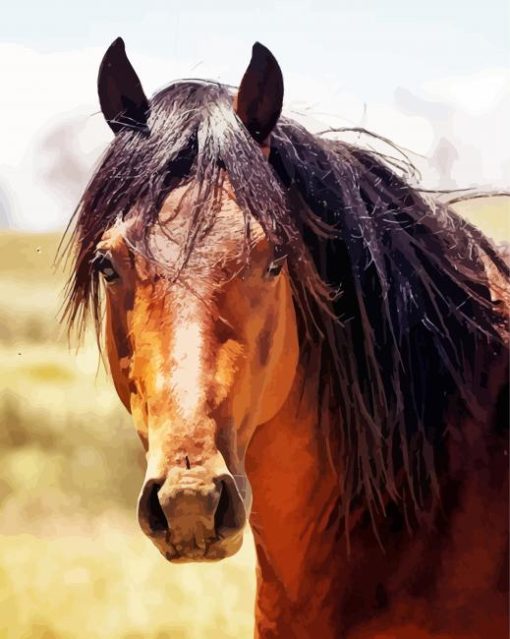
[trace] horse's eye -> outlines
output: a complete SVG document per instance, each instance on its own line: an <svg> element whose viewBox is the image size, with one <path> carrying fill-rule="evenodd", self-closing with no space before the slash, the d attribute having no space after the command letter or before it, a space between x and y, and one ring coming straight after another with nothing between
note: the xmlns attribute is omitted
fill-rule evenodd
<svg viewBox="0 0 510 639"><path fill-rule="evenodd" d="M279 275L285 263L286 256L282 256L272 260L268 267L266 271L266 278L273 278Z"/></svg>
<svg viewBox="0 0 510 639"><path fill-rule="evenodd" d="M97 253L92 262L93 266L96 271L101 273L104 279L107 283L111 283L117 280L119 277L113 266L110 258L106 254L102 253Z"/></svg>

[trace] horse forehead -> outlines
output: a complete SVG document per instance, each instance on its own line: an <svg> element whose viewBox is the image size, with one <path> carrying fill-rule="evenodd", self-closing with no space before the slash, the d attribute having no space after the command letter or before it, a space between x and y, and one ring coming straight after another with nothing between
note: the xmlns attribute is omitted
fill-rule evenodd
<svg viewBox="0 0 510 639"><path fill-rule="evenodd" d="M104 233L98 246L109 248L119 255L130 252L129 246L135 246L145 238L154 262L172 269L178 264L192 228L193 218L192 209L199 196L196 185L192 184L174 188L166 198L158 216L158 222L146 230L144 221L136 214L136 209L125 219L120 219ZM212 274L219 264L225 265L231 262L236 263L245 250L246 216L236 201L230 183L226 179L222 186L221 207L215 212L213 223L203 236L199 233L188 256L186 270L188 274ZM270 248L261 224L251 215L249 225L249 235L252 256L266 254ZM144 272L151 267L142 254L135 251L135 259Z"/></svg>
<svg viewBox="0 0 510 639"><path fill-rule="evenodd" d="M189 232L189 224L192 217L191 212L200 197L199 186L194 183L181 186L174 189L169 193L164 202L158 217L159 224L164 228L178 232L180 230L184 233ZM215 215L215 221L211 231L214 237L244 234L245 228L245 215L236 200L233 188L226 177L219 188L220 205ZM252 218L250 222L250 233L259 239L264 235L262 228L258 222Z"/></svg>
<svg viewBox="0 0 510 639"><path fill-rule="evenodd" d="M189 260L190 266L194 264L204 267L208 262L211 266L219 261L227 261L231 258L236 258L244 249L244 241L246 230L246 216L236 201L231 188L228 182L223 184L219 209L214 214L214 219L206 234L198 234ZM150 242L153 253L167 263L171 263L176 259L193 231L193 215L192 210L195 205L198 194L194 185L175 188L167 197L158 216L158 224L153 227L150 236ZM264 245L265 233L256 218L250 217L250 242L252 247ZM205 227L209 221L205 220Z"/></svg>

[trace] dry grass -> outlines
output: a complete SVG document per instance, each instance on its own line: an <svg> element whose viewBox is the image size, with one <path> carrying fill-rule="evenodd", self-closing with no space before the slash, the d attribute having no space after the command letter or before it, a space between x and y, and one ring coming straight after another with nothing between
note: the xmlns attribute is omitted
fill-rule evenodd
<svg viewBox="0 0 510 639"><path fill-rule="evenodd" d="M469 200L456 205L454 208L482 230L490 237L498 242L506 241L510 243L510 197L505 196L491 199L484 198Z"/></svg>
<svg viewBox="0 0 510 639"><path fill-rule="evenodd" d="M252 542L249 535L241 552L233 558L215 565L173 566L164 561L136 527L135 504L143 473L143 456L128 415L123 411L99 362L94 340L90 336L78 354L69 350L56 318L63 278L51 268L57 242L57 236L4 233L0 235L0 389L0 543L0 638L5 639L200 639L247 638L252 636L254 579ZM509 199L490 202L480 200L462 205L461 210L492 237L509 240Z"/></svg>
<svg viewBox="0 0 510 639"><path fill-rule="evenodd" d="M0 537L0 638L7 639L184 639L224 638L241 639L252 636L253 585L250 578L252 560L250 544L235 557L216 565L211 564L171 566L161 558L150 543L136 529L119 523L118 518L105 516L92 525L82 525L73 530L66 521L54 525L55 531L51 536L17 535Z"/></svg>

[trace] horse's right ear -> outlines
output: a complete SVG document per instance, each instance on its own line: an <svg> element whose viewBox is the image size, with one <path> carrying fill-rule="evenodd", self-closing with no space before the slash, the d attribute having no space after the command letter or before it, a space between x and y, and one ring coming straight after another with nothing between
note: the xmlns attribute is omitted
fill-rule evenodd
<svg viewBox="0 0 510 639"><path fill-rule="evenodd" d="M265 144L269 135L276 124L281 114L284 90L282 72L274 56L265 46L257 42L253 46L251 60L241 82L238 93L234 100L234 109L238 116L255 140L261 144Z"/></svg>
<svg viewBox="0 0 510 639"><path fill-rule="evenodd" d="M123 38L117 38L110 46L103 57L98 74L98 94L102 112L108 124L115 134L124 129L147 130L147 119L149 112L149 103L145 95L139 79L126 54Z"/></svg>

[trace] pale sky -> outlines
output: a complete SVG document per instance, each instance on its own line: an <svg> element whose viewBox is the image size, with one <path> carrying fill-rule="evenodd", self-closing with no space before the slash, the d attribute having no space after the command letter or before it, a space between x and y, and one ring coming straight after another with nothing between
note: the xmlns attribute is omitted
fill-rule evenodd
<svg viewBox="0 0 510 639"><path fill-rule="evenodd" d="M247 4L232 1L144 2L92 0L78 4L56 0L43 2L12 2L3 9L0 30L0 204L11 227L38 230L60 228L67 221L96 159L111 137L98 111L96 76L102 55L112 40L121 35L148 95L178 77L206 77L237 85L249 60L252 44L257 39L273 51L285 75L285 109L311 126L337 125L363 125L416 152L427 187L450 185L510 188L509 71L510 14L508 1L492 0L483 3L430 0L426 3L397 0L345 2L265 1Z"/></svg>

